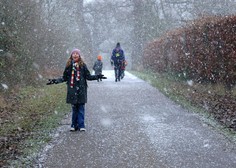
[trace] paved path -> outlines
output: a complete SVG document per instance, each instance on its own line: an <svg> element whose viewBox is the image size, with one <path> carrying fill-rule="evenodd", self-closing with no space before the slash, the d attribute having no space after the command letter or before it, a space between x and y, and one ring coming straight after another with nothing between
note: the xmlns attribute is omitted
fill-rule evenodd
<svg viewBox="0 0 236 168"><path fill-rule="evenodd" d="M86 105L86 132L69 132L70 122L70 116L63 121L63 125L59 128L53 142L46 147L40 159L40 164L36 167L55 168L123 168L196 168L231 168L236 167L236 145L230 141L217 131L202 121L200 116L184 109L167 98L161 93L147 83L126 72L125 78L120 82L114 82L113 71L105 71L104 74L109 78L101 82L93 81L89 82L88 95L88 102Z"/></svg>

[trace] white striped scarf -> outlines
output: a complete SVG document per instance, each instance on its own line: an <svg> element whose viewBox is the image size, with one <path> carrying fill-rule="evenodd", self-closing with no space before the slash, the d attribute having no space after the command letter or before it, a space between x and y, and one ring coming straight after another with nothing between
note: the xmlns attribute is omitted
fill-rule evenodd
<svg viewBox="0 0 236 168"><path fill-rule="evenodd" d="M77 72L76 75L77 73L76 77L76 81L79 81L80 79L80 73L79 69L80 71L79 67L78 62L74 63L73 62L72 71L70 84L70 87L73 88L74 86L75 71Z"/></svg>

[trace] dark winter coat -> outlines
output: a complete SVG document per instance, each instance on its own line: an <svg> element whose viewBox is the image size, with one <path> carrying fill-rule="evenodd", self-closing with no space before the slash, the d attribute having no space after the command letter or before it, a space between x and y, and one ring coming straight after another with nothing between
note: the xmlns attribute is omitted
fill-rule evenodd
<svg viewBox="0 0 236 168"><path fill-rule="evenodd" d="M67 95L66 102L70 104L76 104L83 103L87 103L87 81L85 80L96 80L99 78L95 75L91 75L85 63L81 68L80 66L80 80L78 81L77 82L74 78L74 87L72 88L71 89L70 85L72 70L72 65L71 65L64 70L62 81L67 83ZM75 71L75 75L77 75L76 73Z"/></svg>
<svg viewBox="0 0 236 168"><path fill-rule="evenodd" d="M113 48L111 59L113 62L115 66L119 66L120 65L123 60L124 62L125 58L124 51L120 48L119 47L117 51L116 47L114 50Z"/></svg>
<svg viewBox="0 0 236 168"><path fill-rule="evenodd" d="M93 68L94 72L95 70L95 75L102 74L102 72L103 64L101 60L96 60L98 61L95 61Z"/></svg>

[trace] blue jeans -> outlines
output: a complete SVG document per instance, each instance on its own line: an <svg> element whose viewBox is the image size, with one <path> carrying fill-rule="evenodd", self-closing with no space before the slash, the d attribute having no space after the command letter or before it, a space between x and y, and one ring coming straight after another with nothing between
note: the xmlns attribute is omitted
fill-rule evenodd
<svg viewBox="0 0 236 168"><path fill-rule="evenodd" d="M82 104L78 104L72 105L72 122L71 127L76 128L74 129L85 128L84 120L85 110L85 105L83 102Z"/></svg>

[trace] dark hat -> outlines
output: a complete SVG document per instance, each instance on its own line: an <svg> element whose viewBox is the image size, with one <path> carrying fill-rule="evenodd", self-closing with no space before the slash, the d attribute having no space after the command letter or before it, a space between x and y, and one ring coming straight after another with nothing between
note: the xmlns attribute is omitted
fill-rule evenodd
<svg viewBox="0 0 236 168"><path fill-rule="evenodd" d="M116 45L116 47L120 47L120 43L118 42Z"/></svg>

